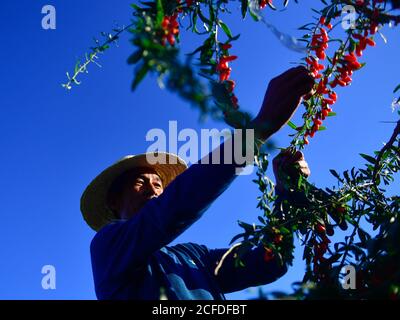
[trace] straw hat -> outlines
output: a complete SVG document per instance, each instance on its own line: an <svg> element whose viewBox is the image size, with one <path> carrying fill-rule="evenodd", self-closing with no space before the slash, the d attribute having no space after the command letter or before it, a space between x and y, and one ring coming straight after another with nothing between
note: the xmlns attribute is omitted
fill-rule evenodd
<svg viewBox="0 0 400 320"><path fill-rule="evenodd" d="M82 194L80 208L84 218L88 225L97 232L107 224L116 219L114 214L106 203L108 192L113 182L122 174L130 170L137 168L151 168L161 178L164 188L173 180L187 168L186 162L174 154L162 152L154 152L135 155L129 155L124 157L103 171L90 183ZM159 161L153 165L155 159Z"/></svg>

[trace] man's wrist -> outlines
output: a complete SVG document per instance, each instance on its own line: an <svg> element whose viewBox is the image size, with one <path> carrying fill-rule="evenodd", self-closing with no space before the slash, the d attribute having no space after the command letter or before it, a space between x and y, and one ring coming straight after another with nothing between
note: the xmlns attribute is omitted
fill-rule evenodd
<svg viewBox="0 0 400 320"><path fill-rule="evenodd" d="M270 124L265 121L261 121L260 119L256 117L249 123L249 127L253 129L254 129L254 136L256 140L259 140L263 143L271 137L276 131L277 130L274 130Z"/></svg>

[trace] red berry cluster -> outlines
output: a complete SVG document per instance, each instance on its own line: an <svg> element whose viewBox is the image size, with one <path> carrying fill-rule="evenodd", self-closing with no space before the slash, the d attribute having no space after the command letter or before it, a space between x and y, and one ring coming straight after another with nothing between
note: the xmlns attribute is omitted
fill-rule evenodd
<svg viewBox="0 0 400 320"><path fill-rule="evenodd" d="M320 72L325 69L324 65L319 63L319 60L323 60L327 57L325 52L328 47L329 38L327 30L324 27L330 30L332 27L331 23L327 23L326 19L323 15L318 22L321 26L313 36L310 43L311 51L315 52L316 57L310 56L305 59L312 76L316 79L322 78L323 76ZM336 102L337 97L335 93L331 91L327 88L328 78L324 77L318 84L315 94L317 95L328 94L327 98L322 99L322 107L320 111L316 113L313 119L313 124L311 128L306 130L304 137L304 143L307 144L309 143L307 136L313 137L316 131L318 131L323 121L332 110L329 106ZM311 95L304 97L305 100L311 99Z"/></svg>
<svg viewBox="0 0 400 320"><path fill-rule="evenodd" d="M332 267L326 263L326 259L324 256L328 249L330 241L326 234L326 227L320 223L315 224L315 230L321 239L320 242L315 239L314 238L311 242L313 246L314 257L313 258L313 272L320 278L324 277L326 269Z"/></svg>
<svg viewBox="0 0 400 320"><path fill-rule="evenodd" d="M220 82L224 82L227 89L230 94L231 101L234 109L238 109L238 98L234 95L233 91L235 86L235 81L229 79L231 72L232 68L228 66L230 62L237 59L237 56L233 55L232 56L228 54L228 50L233 46L229 43L219 44L221 50L223 54L219 59L219 61L216 67L216 70L219 75Z"/></svg>
<svg viewBox="0 0 400 320"><path fill-rule="evenodd" d="M264 9L267 5L267 4L272 5L272 3L273 5L272 0L259 0L259 7L260 9Z"/></svg>
<svg viewBox="0 0 400 320"><path fill-rule="evenodd" d="M224 44L219 44L222 54L219 58L219 62L216 66L216 71L219 76L219 80L224 83L229 93L230 98L234 109L238 109L238 99L233 92L235 86L235 82L233 80L229 80L232 68L229 67L229 63L237 58L237 56L229 55L228 50L233 46L229 43L222 43ZM161 24L163 31L161 42L164 47L168 42L171 46L175 46L176 38L179 34L179 24L177 20L178 16L183 10L180 6L173 15L169 16L164 16L163 20ZM190 0L185 0L187 7L191 7L196 1ZM176 0L178 7L180 4L180 0Z"/></svg>
<svg viewBox="0 0 400 320"><path fill-rule="evenodd" d="M373 8L373 12L369 26L369 32L371 35L375 34L378 30L379 22L378 24L379 10L376 6L377 4L386 2L384 1L386 0L373 0L372 3ZM368 0L357 0L356 3L356 5L362 7L364 6L368 6L370 1Z"/></svg>
<svg viewBox="0 0 400 320"><path fill-rule="evenodd" d="M284 238L279 229L275 227L272 227L271 233L269 235L270 243L274 245L274 246L278 246L282 245ZM275 257L274 250L272 249L268 246L264 246L264 254L263 258L265 262L269 262L273 260Z"/></svg>
<svg viewBox="0 0 400 320"><path fill-rule="evenodd" d="M322 73L318 73L323 70L325 68L324 65L320 64L319 65L318 59L315 58L311 56L309 58L308 56L305 60L309 68L311 75L316 79L318 79L322 77Z"/></svg>
<svg viewBox="0 0 400 320"><path fill-rule="evenodd" d="M304 135L304 144L308 144L309 142L307 138L309 135L312 139L318 130L319 130L323 120L324 120L332 110L330 106L335 103L336 103L337 99L337 94L333 91L327 88L328 82L328 77L323 77L319 82L317 86L315 94L318 95L328 95L321 98L321 110L316 112L313 118L313 124L310 129L307 129ZM311 96L303 98L308 100Z"/></svg>
<svg viewBox="0 0 400 320"><path fill-rule="evenodd" d="M234 109L238 109L238 99L233 92L234 89L236 84L234 80L229 80L231 79L224 81L225 86L227 89L230 95L230 98Z"/></svg>
<svg viewBox="0 0 400 320"><path fill-rule="evenodd" d="M267 247L264 247L264 251L265 250L263 258L266 263L267 261L267 263L273 260L275 257L272 249Z"/></svg>
<svg viewBox="0 0 400 320"><path fill-rule="evenodd" d="M367 46L376 46L374 40L368 36L376 33L378 28L377 18L379 15L379 10L374 8L372 19L366 30L351 34L353 39L357 40L354 50L345 55L340 51L336 52L332 60L332 66L330 70L333 70L334 78L331 82L327 82L330 75L321 73L325 68L319 61L325 59L327 55L325 51L328 47L329 38L327 29L332 29L331 23L327 23L326 19L323 15L318 22L323 27L319 27L310 42L311 50L315 52L315 57L311 55L305 59L306 63L311 74L316 79L321 79L316 86L315 96L320 97L321 109L315 113L312 120L313 122L311 128L306 129L303 140L305 144L309 143L307 137L313 137L315 132L319 130L323 120L332 112L331 105L337 102L337 94L332 89L338 86L344 87L350 85L352 81L352 76L354 71L360 69L362 65L356 58L362 55ZM312 95L304 96L304 100L309 100ZM365 1L361 2L357 5L364 5ZM327 71L330 69L326 68Z"/></svg>
<svg viewBox="0 0 400 320"><path fill-rule="evenodd" d="M176 12L171 16L164 16L161 26L164 31L161 42L163 46L165 46L167 42L172 46L176 43L176 38L179 34L179 24L177 20L178 16L178 14L183 12L183 9L181 5L180 7L180 0L176 0L177 5ZM194 3L194 1L192 0L185 0L186 4L187 7L191 7Z"/></svg>
<svg viewBox="0 0 400 320"><path fill-rule="evenodd" d="M337 74L336 72L335 78L330 84L331 87L334 88L338 85L342 87L344 87L350 85L352 81L352 76L354 71L358 69L362 66L357 59L357 57L355 53L354 52L350 52L350 53L344 56L342 60L343 61L337 62L337 59L334 59L334 63L335 62L339 65L341 65L336 68Z"/></svg>
<svg viewBox="0 0 400 320"><path fill-rule="evenodd" d="M319 22L322 26L319 29L319 33L315 33L312 38L311 43L311 49L313 52L314 50L317 57L322 60L326 58L326 54L325 51L328 47L329 36L328 35L327 31L323 26L327 27L328 29L332 29L332 25L330 23L326 24L326 19L325 17L321 17Z"/></svg>
<svg viewBox="0 0 400 320"><path fill-rule="evenodd" d="M179 24L177 20L177 15L176 13L171 16L164 16L163 20L161 24L162 27L164 31L161 42L163 46L165 46L167 41L172 46L174 45L176 40L175 37L179 35Z"/></svg>
<svg viewBox="0 0 400 320"><path fill-rule="evenodd" d="M186 4L187 7L191 7L193 5L194 1L192 0L185 0ZM177 8L177 12L180 13L184 12L183 11L183 9L184 8L181 7ZM177 5L179 6L180 4L180 0L176 0Z"/></svg>
<svg viewBox="0 0 400 320"><path fill-rule="evenodd" d="M272 241L275 245L279 245L281 244L283 240L283 236L280 231L280 230L275 227L272 227L272 232L271 237L270 235Z"/></svg>
<svg viewBox="0 0 400 320"><path fill-rule="evenodd" d="M232 61L238 58L236 57L238 56L222 56L221 58L220 56L219 62L216 67L217 72L219 73L219 77L221 82L227 80L230 76L230 75L232 68L230 68L228 62Z"/></svg>
<svg viewBox="0 0 400 320"><path fill-rule="evenodd" d="M376 46L376 45L375 41L371 38L367 38L368 34L367 29L365 32L364 30L364 35L360 34L354 34L352 35L354 39L359 40L359 41L356 45L355 51L357 56L360 57L362 56L364 50L366 49L367 45L372 46Z"/></svg>
<svg viewBox="0 0 400 320"><path fill-rule="evenodd" d="M342 60L338 61L336 53L333 62L334 65L339 65L336 69L337 73L335 78L330 84L331 88L334 88L338 85L343 87L351 84L352 80L351 76L352 76L354 71L359 69L362 65L356 58L362 56L364 50L366 49L367 45L372 46L376 45L375 41L371 38L368 38L368 32L366 29L363 34L359 33L352 34L352 37L358 41L355 47L355 51L350 52L344 56Z"/></svg>

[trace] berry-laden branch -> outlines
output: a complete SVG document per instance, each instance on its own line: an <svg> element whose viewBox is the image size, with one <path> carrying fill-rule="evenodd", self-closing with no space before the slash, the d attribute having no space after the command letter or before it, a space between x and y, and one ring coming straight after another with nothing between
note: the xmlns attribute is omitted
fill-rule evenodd
<svg viewBox="0 0 400 320"><path fill-rule="evenodd" d="M81 64L81 61L77 61L75 66L74 73L71 77L68 72L66 74L68 79L67 83L61 85L66 89L71 90L73 84L78 85L82 83L78 79L79 74L84 73L88 73L87 67L90 63L94 63L99 66L101 66L95 61L99 58L99 54L102 53L108 49L112 43L116 43L122 33L124 32L134 25L134 22L125 27L119 28L114 28L114 34L107 34L103 32L101 34L105 39L101 45L99 40L95 39L96 46L91 48L91 52L85 55L85 62Z"/></svg>
<svg viewBox="0 0 400 320"><path fill-rule="evenodd" d="M322 190L311 184L301 175L297 178L283 174L284 190L275 190L275 185L266 174L269 164L269 155L262 149L257 149L255 165L257 170L255 182L260 190L257 207L262 212L258 218L259 224L238 223L244 231L231 239L232 247L220 262L220 268L228 254L235 254L237 266L242 265L241 257L250 249L256 246L264 248L264 259L266 263L293 264L294 235L298 236L303 247L303 255L306 265L304 276L291 296L298 299L329 298L353 299L362 298L400 298L400 253L398 245L400 238L399 216L400 208L400 197L389 195L384 188L394 182L396 173L400 170L399 127L398 123L391 138L382 150L374 152L374 156L360 154L367 162L363 168L347 170L340 174L332 169L331 173L337 180L337 186ZM220 0L174 0L156 0L132 4L134 18L129 30L135 50L128 59L128 63L135 66L132 89L136 89L148 73L156 74L159 85L177 94L199 110L202 117L209 116L236 128L246 128L252 118L250 114L244 111L235 92L236 81L231 79L232 69L239 58L235 53L235 42L239 38L224 21L226 15L230 13L230 4L238 1ZM301 125L289 124L294 131L288 150L293 153L306 147L317 132L326 129L322 123L336 114L333 108L338 99L336 87L347 87L352 83L354 74L364 67L363 56L367 49L376 46L375 35L390 23L398 24L399 17L391 13L391 9L399 8L398 0L322 0L322 9L313 11L319 14L309 23L300 28L307 32L300 40L306 44L307 54L300 63L306 66L316 82L313 93L303 98L304 111ZM279 9L278 0L240 0L240 10L243 20L248 14L255 21L266 21L260 16L266 11ZM340 270L346 264L353 264L357 270L357 290L344 290L339 281ZM181 59L181 33L184 29L197 35L201 44ZM82 65L78 63L74 73L65 86L69 90L72 84L78 84L77 75L85 71L88 65L105 47L101 45L95 48ZM340 28L342 9L351 4L357 13L352 26L345 31ZM335 231L342 240L332 243ZM368 225L373 232L364 231L364 224ZM285 8L290 1L282 0L282 4ZM106 41L107 46L114 36Z"/></svg>
<svg viewBox="0 0 400 320"><path fill-rule="evenodd" d="M375 181L377 176L380 165L381 160L385 152L389 149L393 147L393 145L395 142L400 133L400 121L398 121L395 129L390 139L389 140L381 150L378 155L376 161L373 174L373 180ZM398 151L397 154L400 160L400 154Z"/></svg>

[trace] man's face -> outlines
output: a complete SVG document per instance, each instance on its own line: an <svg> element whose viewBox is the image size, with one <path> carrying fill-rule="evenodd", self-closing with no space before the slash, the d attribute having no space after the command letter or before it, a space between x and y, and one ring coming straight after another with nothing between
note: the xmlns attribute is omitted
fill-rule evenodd
<svg viewBox="0 0 400 320"><path fill-rule="evenodd" d="M131 179L129 179L122 193L121 197L119 197L119 206L120 218L125 219L129 219L144 206L146 202L155 197L159 196L163 191L163 185L161 180L159 176L150 170L144 172L138 173L133 175Z"/></svg>

